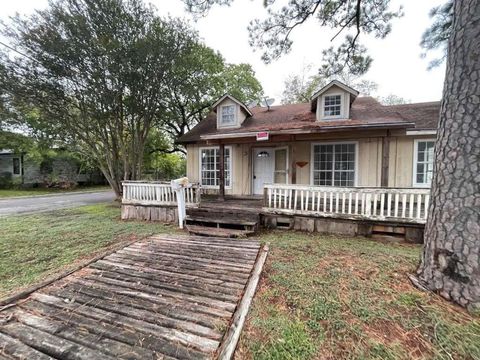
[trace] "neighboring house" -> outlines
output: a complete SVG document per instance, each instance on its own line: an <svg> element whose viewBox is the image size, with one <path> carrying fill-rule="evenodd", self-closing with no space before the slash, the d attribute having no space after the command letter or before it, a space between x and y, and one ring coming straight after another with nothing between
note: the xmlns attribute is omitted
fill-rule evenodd
<svg viewBox="0 0 480 360"><path fill-rule="evenodd" d="M204 189L214 192L218 192L220 174L219 149L224 148L225 168L225 193L232 195L263 195L264 184L301 184L343 187L429 188L433 169L433 151L440 106L439 102L384 106L371 97L359 97L357 91L338 81L333 81L313 95L310 103L250 108L230 95L225 95L216 102L207 117L185 135L178 139L178 143L185 145L187 152L187 176L191 181L200 183Z"/></svg>
<svg viewBox="0 0 480 360"><path fill-rule="evenodd" d="M43 164L28 158L28 156L22 153L16 153L10 150L0 150L0 183L5 183L4 186L9 184L14 185L32 186L53 185L62 182L69 182L81 184L100 184L105 182L104 178L99 171L79 172L79 163L67 157L65 158L60 157L52 159L48 166L41 166Z"/></svg>

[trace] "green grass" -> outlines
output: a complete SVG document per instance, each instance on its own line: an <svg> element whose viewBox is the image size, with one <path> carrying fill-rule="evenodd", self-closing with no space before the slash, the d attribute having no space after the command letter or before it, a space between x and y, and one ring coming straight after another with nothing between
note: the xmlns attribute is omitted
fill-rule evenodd
<svg viewBox="0 0 480 360"><path fill-rule="evenodd" d="M68 267L77 260L89 257L121 241L144 237L154 233L169 232L175 232L176 227L154 223L121 221L119 217L119 206L106 204L99 205L87 206L33 215L15 216L0 218L0 296L4 295L11 290L34 283L45 277Z"/></svg>
<svg viewBox="0 0 480 360"><path fill-rule="evenodd" d="M469 314L437 296L419 291L410 284L406 274L414 272L420 255L420 246L396 244L385 244L360 238L349 239L341 237L314 235L292 232L270 232L261 236L261 240L270 242L270 251L260 285L242 335L236 359L245 359L480 359L480 318Z"/></svg>
<svg viewBox="0 0 480 360"><path fill-rule="evenodd" d="M17 197L24 196L28 196L43 195L59 193L67 192L88 191L103 190L107 190L111 187L108 186L100 185L98 186L80 187L72 189L44 188L37 188L15 189L0 189L0 199L5 198Z"/></svg>

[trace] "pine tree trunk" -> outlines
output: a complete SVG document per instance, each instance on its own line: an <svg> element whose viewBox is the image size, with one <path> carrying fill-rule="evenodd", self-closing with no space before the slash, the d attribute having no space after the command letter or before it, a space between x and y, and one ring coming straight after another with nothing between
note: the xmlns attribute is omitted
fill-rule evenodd
<svg viewBox="0 0 480 360"><path fill-rule="evenodd" d="M431 200L425 232L425 242L422 259L417 273L420 279L428 288L461 305L473 308L480 308L480 80L480 0L455 0L453 31L448 46L447 69L435 153L436 158L432 185Z"/></svg>

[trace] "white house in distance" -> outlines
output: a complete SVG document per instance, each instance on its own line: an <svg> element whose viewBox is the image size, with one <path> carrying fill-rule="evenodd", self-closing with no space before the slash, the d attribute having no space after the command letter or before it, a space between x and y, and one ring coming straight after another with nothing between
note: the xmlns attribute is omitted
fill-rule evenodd
<svg viewBox="0 0 480 360"><path fill-rule="evenodd" d="M233 97L226 94L214 104L211 113L188 133L177 140L187 148L187 177L211 192L221 192L220 149L224 149L225 194L239 196L264 194L264 184L294 184L341 187L429 188L433 169L433 152L440 106L439 102L384 106L371 97L360 97L357 91L338 81L333 81L315 93L309 103L250 108Z"/></svg>

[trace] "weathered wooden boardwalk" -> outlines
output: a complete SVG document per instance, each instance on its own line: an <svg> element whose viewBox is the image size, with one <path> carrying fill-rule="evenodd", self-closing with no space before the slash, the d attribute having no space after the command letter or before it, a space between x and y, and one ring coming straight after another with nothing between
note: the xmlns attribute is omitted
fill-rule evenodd
<svg viewBox="0 0 480 360"><path fill-rule="evenodd" d="M224 239L186 236L158 235L133 244L113 253L54 283L34 292L27 298L0 312L0 359L208 359L215 358L249 279L260 249L259 241Z"/></svg>

